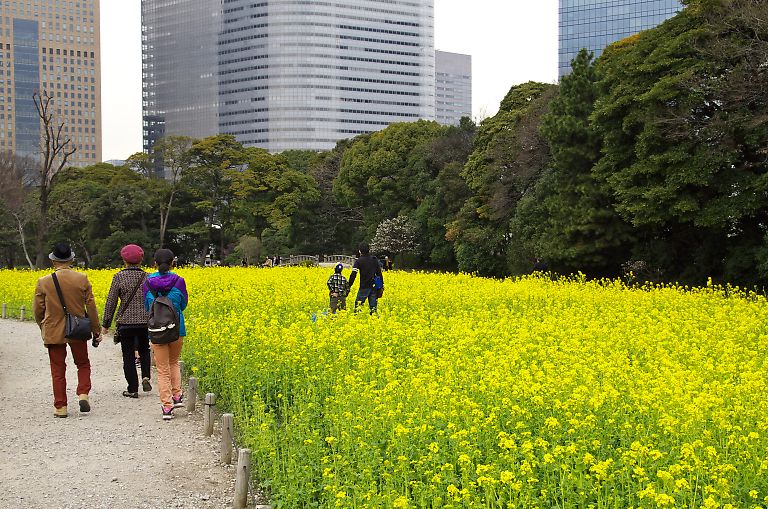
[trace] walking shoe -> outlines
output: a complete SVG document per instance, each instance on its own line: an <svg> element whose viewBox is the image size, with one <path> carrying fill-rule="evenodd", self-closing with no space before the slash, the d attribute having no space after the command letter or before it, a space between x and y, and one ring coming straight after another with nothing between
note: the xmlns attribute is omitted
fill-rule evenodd
<svg viewBox="0 0 768 509"><path fill-rule="evenodd" d="M162 407L162 419L165 420L169 420L173 419L173 407Z"/></svg>
<svg viewBox="0 0 768 509"><path fill-rule="evenodd" d="M54 409L54 417L57 418L64 418L68 417L67 407L63 405L63 407Z"/></svg>
<svg viewBox="0 0 768 509"><path fill-rule="evenodd" d="M152 389L149 378L143 378L142 381L142 387L144 392L150 392Z"/></svg>
<svg viewBox="0 0 768 509"><path fill-rule="evenodd" d="M85 413L90 412L91 408L88 399L88 395L86 394L83 394L79 395L79 409L81 413Z"/></svg>
<svg viewBox="0 0 768 509"><path fill-rule="evenodd" d="M132 392L125 390L127 391L123 391L122 394L124 397L133 398L137 398L139 397L138 392Z"/></svg>
<svg viewBox="0 0 768 509"><path fill-rule="evenodd" d="M172 396L173 404L173 408L180 408L185 406L183 402L183 394L179 394L179 396Z"/></svg>

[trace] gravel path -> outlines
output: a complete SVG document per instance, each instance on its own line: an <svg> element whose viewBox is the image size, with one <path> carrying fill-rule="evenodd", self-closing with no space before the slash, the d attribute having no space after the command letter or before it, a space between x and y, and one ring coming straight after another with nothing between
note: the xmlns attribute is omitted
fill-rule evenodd
<svg viewBox="0 0 768 509"><path fill-rule="evenodd" d="M209 438L203 436L202 404L190 415L183 409L176 409L176 419L163 423L156 387L149 393L140 392L140 399L129 399L120 395L125 388L120 350L108 337L97 349L88 347L92 368L91 414L79 414L76 394L76 369L68 351L67 368L69 418L54 419L51 381L47 355L35 323L0 320L0 478L0 508L17 509L53 508L74 509L232 508L235 467L220 465L218 432Z"/></svg>

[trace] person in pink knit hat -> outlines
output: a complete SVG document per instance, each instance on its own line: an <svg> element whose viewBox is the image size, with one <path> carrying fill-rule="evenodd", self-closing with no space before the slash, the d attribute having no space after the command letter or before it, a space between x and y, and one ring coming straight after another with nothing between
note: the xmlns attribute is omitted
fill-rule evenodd
<svg viewBox="0 0 768 509"><path fill-rule="evenodd" d="M127 388L121 395L130 398L138 398L139 382L135 360L135 351L139 354L142 381L141 385L144 392L152 391L150 380L150 353L147 326L148 314L144 307L143 296L140 288L148 275L140 268L144 257L144 250L136 244L128 244L121 249L120 255L125 265L124 269L114 275L105 305L102 324L102 334L106 334L110 328L116 311L116 319L115 342L121 345L124 375L127 383Z"/></svg>

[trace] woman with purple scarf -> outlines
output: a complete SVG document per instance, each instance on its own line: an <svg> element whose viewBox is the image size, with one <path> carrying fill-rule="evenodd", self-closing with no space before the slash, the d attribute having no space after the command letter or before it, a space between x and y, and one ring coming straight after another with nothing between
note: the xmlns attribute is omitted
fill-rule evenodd
<svg viewBox="0 0 768 509"><path fill-rule="evenodd" d="M179 360L186 332L183 312L188 302L188 295L184 279L176 274L170 271L175 265L175 255L170 249L158 249L154 255L154 260L157 271L148 276L142 288L144 295L145 309L150 310L156 295L163 295L168 297L172 302L179 319L179 339L167 344L151 344L158 373L158 382L160 399L162 404L162 419L167 420L173 419L173 409L183 406L182 399L181 376Z"/></svg>

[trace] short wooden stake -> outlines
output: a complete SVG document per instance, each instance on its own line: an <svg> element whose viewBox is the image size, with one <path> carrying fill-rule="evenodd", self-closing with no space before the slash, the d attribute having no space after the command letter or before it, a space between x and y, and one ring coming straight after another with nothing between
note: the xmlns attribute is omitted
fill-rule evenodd
<svg viewBox="0 0 768 509"><path fill-rule="evenodd" d="M206 436L211 436L213 433L214 424L215 402L216 397L214 393L207 393L205 397L204 425L204 432Z"/></svg>
<svg viewBox="0 0 768 509"><path fill-rule="evenodd" d="M184 361L180 360L179 361L179 366L181 377L183 378L185 374L185 365Z"/></svg>
<svg viewBox="0 0 768 509"><path fill-rule="evenodd" d="M25 307L23 304L20 308L20 320L23 321L25 320Z"/></svg>
<svg viewBox="0 0 768 509"><path fill-rule="evenodd" d="M240 449L238 459L235 487L234 509L243 509L247 508L248 489L250 477L251 459L251 453L250 449Z"/></svg>
<svg viewBox="0 0 768 509"><path fill-rule="evenodd" d="M228 465L232 463L233 433L233 413L222 414L221 437L221 462Z"/></svg>
<svg viewBox="0 0 768 509"><path fill-rule="evenodd" d="M7 305L6 303L2 303L2 319L6 319L7 317Z"/></svg>
<svg viewBox="0 0 768 509"><path fill-rule="evenodd" d="M187 411L191 413L195 410L196 403L197 399L198 381L196 377L190 377L188 381Z"/></svg>

